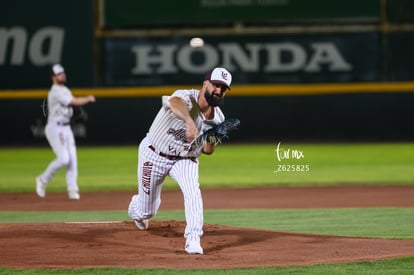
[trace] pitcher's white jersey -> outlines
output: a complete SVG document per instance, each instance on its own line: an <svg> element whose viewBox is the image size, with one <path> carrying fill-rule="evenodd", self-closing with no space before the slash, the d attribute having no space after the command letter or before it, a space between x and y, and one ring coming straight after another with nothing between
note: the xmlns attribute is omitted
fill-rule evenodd
<svg viewBox="0 0 414 275"><path fill-rule="evenodd" d="M184 121L176 117L171 110L168 104L161 108L149 130L147 137L149 138L151 145L155 147L157 151L173 156L190 157L198 157L202 152L203 146L201 140L201 134L215 125L223 122L225 118L224 115L219 107L214 107L214 119L207 120L203 114L199 109L197 102L198 102L199 91L194 89L190 90L176 90L170 97L180 97L185 101L198 131L199 135L193 142L189 143L186 140L186 126Z"/></svg>
<svg viewBox="0 0 414 275"><path fill-rule="evenodd" d="M55 122L68 123L73 115L73 111L69 103L73 100L73 96L71 92L66 86L52 85L48 95L48 122Z"/></svg>

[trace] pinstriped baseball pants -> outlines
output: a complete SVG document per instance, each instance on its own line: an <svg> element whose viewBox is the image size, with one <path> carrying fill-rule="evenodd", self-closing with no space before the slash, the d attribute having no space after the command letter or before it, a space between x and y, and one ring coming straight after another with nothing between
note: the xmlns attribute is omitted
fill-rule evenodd
<svg viewBox="0 0 414 275"><path fill-rule="evenodd" d="M149 219L156 215L161 203L161 194L162 186L166 176L169 176L177 182L183 194L185 211L186 225L184 236L186 238L195 238L203 236L203 204L201 192L199 184L198 160L185 159L177 160L170 160L157 154L149 148L150 144L147 138L144 138L139 147L137 175L138 173L138 194L133 196L130 203L128 211L129 216L133 219Z"/></svg>

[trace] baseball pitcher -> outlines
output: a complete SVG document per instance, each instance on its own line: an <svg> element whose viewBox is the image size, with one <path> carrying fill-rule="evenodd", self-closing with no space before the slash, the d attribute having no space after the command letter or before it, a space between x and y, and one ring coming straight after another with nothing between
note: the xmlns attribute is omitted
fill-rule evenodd
<svg viewBox="0 0 414 275"><path fill-rule="evenodd" d="M156 215L161 203L161 189L166 176L169 176L177 182L183 194L185 211L186 225L184 236L186 240L185 251L190 254L203 254L200 239L203 234L203 204L199 181L199 164L198 157L202 154L213 154L216 145L222 141L227 135L228 129L238 127L233 123L230 128L224 125L225 118L219 106L223 101L226 92L230 87L232 76L226 69L217 67L207 73L201 89L183 90L177 90L169 97L163 96L164 103L154 120L146 136L139 145L138 162L138 194L134 195L129 204L128 213L135 223L138 229L143 230L148 229L150 218ZM222 128L217 128L220 124Z"/></svg>

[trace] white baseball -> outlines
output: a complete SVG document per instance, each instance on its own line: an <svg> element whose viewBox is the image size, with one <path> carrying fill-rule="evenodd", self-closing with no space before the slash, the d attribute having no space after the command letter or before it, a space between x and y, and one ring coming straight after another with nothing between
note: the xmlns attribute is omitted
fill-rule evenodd
<svg viewBox="0 0 414 275"><path fill-rule="evenodd" d="M203 47L204 45L204 41L203 39L198 37L195 37L190 40L190 46L196 48Z"/></svg>

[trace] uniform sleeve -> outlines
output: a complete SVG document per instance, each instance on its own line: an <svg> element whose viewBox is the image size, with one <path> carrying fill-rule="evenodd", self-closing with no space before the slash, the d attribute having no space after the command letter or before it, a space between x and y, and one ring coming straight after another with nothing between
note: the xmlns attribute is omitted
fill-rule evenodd
<svg viewBox="0 0 414 275"><path fill-rule="evenodd" d="M225 117L223 113L219 107L215 107L215 115L214 119L216 123L217 124L222 123L225 119Z"/></svg>
<svg viewBox="0 0 414 275"><path fill-rule="evenodd" d="M203 121L202 130L204 132L221 123L225 120L225 117L223 113L219 107L215 107L215 115L213 119L209 120L205 120Z"/></svg>
<svg viewBox="0 0 414 275"><path fill-rule="evenodd" d="M179 97L183 99L186 103L189 110L191 109L193 104L192 105L191 97L193 97L195 101L197 98L196 94L192 91L194 90L177 90L171 95L170 99L172 97Z"/></svg>

